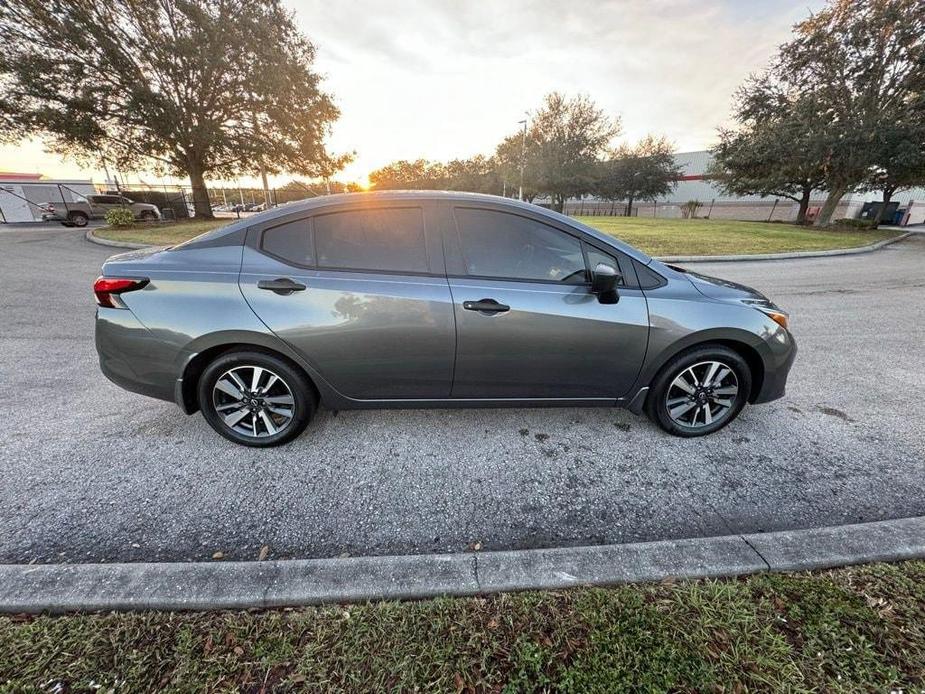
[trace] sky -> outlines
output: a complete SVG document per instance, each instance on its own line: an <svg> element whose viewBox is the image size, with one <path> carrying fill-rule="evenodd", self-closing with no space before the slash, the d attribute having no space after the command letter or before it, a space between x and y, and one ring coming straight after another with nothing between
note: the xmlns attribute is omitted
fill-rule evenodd
<svg viewBox="0 0 925 694"><path fill-rule="evenodd" d="M621 118L624 142L636 140L648 133L667 136L680 151L703 150L714 143L717 126L728 123L732 92L751 73L760 70L789 36L792 25L823 5L822 0L631 0L613 1L571 0L388 0L286 0L299 26L317 47L316 67L342 113L328 140L333 152L355 152L355 160L337 178L362 182L370 171L397 159L445 160L490 153L503 137L518 130L518 122L539 106L545 93L587 94L610 115ZM103 175L44 152L43 143L32 140L17 146L0 146L0 171L37 172L54 177L103 179ZM143 173L122 173L131 182L153 178Z"/></svg>

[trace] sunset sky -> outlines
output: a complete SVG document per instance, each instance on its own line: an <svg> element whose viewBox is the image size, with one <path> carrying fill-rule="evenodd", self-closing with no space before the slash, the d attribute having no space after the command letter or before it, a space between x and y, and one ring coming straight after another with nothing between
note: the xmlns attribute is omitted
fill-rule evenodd
<svg viewBox="0 0 925 694"><path fill-rule="evenodd" d="M333 152L356 152L356 160L337 178L362 181L369 171L399 158L443 160L489 152L551 90L588 94L611 114L622 117L624 138L634 140L649 132L668 136L681 151L707 148L713 143L716 126L728 120L731 92L750 73L763 67L778 44L787 40L792 25L822 5L822 1L754 0L668 0L609 2L547 0L488 2L346 0L340 3L318 0L288 0L302 29L318 47L317 66L342 113L329 141ZM47 176L104 179L101 171L89 171L45 152L40 142L32 141L17 147L0 147L0 170L43 173ZM140 173L141 180L152 181L150 174Z"/></svg>

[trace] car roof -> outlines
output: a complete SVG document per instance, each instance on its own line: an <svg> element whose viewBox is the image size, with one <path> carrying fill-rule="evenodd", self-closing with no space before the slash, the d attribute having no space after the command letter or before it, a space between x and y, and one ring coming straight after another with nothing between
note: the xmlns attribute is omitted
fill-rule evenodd
<svg viewBox="0 0 925 694"><path fill-rule="evenodd" d="M538 205L500 196L468 192L421 190L389 190L325 195L283 204L250 217L242 219L198 237L195 241L206 240L212 241L254 225L268 222L300 212L305 212L337 205L355 205L359 207L386 201L445 201L457 203L488 204L519 210L541 217L545 217L580 230L586 234L614 247L646 265L652 260L648 255L614 237L599 231L573 218Z"/></svg>

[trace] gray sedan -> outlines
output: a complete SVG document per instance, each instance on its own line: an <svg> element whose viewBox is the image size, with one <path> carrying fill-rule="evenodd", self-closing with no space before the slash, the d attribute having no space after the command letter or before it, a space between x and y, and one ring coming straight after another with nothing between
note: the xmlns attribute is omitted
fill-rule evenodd
<svg viewBox="0 0 925 694"><path fill-rule="evenodd" d="M321 404L334 409L505 406L625 406L637 414L644 412L665 431L678 436L700 436L727 426L746 405L781 398L796 350L785 313L753 289L663 264L619 241L557 213L500 197L428 191L330 195L270 210L170 248L147 249L110 257L94 287L97 300L96 343L103 374L127 390L175 402L189 415L199 410L219 434L244 445L269 446L288 442L303 431Z"/></svg>

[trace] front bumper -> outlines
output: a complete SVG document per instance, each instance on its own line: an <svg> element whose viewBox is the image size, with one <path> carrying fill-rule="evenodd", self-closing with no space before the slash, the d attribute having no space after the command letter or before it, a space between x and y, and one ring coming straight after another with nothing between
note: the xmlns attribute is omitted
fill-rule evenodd
<svg viewBox="0 0 925 694"><path fill-rule="evenodd" d="M787 345L782 349L778 347L771 352L771 359L765 359L764 367L764 375L761 387L751 402L756 403L766 403L780 398L785 395L788 376L795 359L797 351L797 345L791 334L786 330Z"/></svg>

